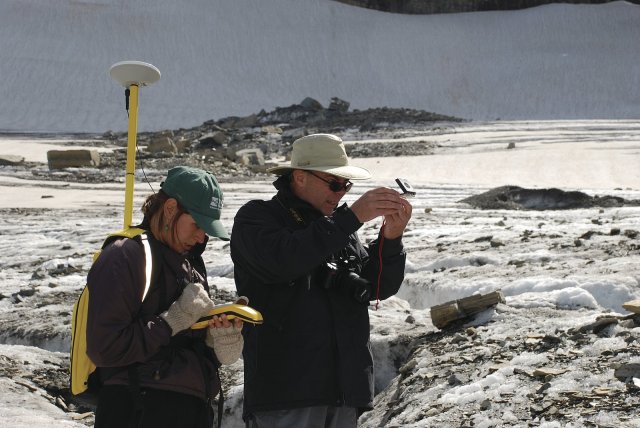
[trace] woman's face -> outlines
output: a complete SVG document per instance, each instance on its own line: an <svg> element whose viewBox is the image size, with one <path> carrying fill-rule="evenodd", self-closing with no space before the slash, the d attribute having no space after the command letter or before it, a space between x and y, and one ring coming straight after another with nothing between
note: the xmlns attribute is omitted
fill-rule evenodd
<svg viewBox="0 0 640 428"><path fill-rule="evenodd" d="M179 215L175 226L175 230L168 230L166 236L166 244L178 253L184 253L190 250L194 245L203 243L206 237L204 230L200 229L191 215L186 213L178 214L176 199L170 198L165 204L166 213L169 223L173 220L173 216Z"/></svg>
<svg viewBox="0 0 640 428"><path fill-rule="evenodd" d="M205 232L199 228L191 215L184 213L179 218L176 224L176 232L171 246L174 251L181 253L189 251L194 245L203 243L205 239Z"/></svg>

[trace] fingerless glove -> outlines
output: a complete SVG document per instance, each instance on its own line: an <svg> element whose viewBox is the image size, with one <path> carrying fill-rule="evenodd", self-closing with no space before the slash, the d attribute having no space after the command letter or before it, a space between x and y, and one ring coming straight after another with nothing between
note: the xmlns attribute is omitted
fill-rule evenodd
<svg viewBox="0 0 640 428"><path fill-rule="evenodd" d="M207 314L215 305L202 285L194 283L189 283L184 289L180 297L172 303L168 310L164 312L160 315L167 323L171 328L173 336L179 332L188 328L192 325L201 317Z"/></svg>
<svg viewBox="0 0 640 428"><path fill-rule="evenodd" d="M243 338L241 332L242 328L232 324L232 327L209 328L205 339L207 346L213 349L219 362L224 365L230 365L239 359L241 355L243 347Z"/></svg>

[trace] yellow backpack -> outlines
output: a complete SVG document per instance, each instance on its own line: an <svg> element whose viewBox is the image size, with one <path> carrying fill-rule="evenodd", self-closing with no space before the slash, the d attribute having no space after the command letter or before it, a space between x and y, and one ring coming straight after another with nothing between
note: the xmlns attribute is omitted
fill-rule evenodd
<svg viewBox="0 0 640 428"><path fill-rule="evenodd" d="M73 395L78 395L87 391L92 384L93 380L90 376L95 372L96 367L87 354L87 343L86 336L87 320L89 304L89 290L87 285L86 285L74 306L72 318L71 344L70 355L70 388ZM144 229L132 227L110 234L103 243L102 248L114 240L121 237L134 238L139 236L142 242L145 254L145 287L142 299L144 301L151 284L152 260L151 251L146 234ZM93 257L93 263L97 260L100 254L101 250L95 253Z"/></svg>

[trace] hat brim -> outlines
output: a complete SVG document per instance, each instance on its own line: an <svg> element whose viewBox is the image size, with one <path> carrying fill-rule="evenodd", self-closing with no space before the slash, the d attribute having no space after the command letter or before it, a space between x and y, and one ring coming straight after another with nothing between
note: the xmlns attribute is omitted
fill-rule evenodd
<svg viewBox="0 0 640 428"><path fill-rule="evenodd" d="M371 178L371 173L367 170L363 168L354 166L323 166L301 167L280 166L276 167L268 168L267 172L279 175L283 175L295 169L324 172L335 176L351 180L363 180Z"/></svg>
<svg viewBox="0 0 640 428"><path fill-rule="evenodd" d="M211 237L216 237L222 240L229 241L230 239L228 234L226 230L222 224L220 220L215 220L205 216L195 213L191 212L190 214L193 218L198 226L205 231L205 233Z"/></svg>

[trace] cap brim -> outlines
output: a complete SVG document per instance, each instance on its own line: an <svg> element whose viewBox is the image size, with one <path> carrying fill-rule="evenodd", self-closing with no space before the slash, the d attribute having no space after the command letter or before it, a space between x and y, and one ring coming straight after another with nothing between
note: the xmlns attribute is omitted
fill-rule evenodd
<svg viewBox="0 0 640 428"><path fill-rule="evenodd" d="M226 241L230 240L229 236L226 230L222 224L220 220L215 220L205 216L192 212L190 214L196 222L199 227L204 230L207 235L211 237L216 237L222 240Z"/></svg>
<svg viewBox="0 0 640 428"><path fill-rule="evenodd" d="M301 167L280 166L276 167L270 168L266 171L278 175L283 175L295 169L324 172L339 177L351 180L362 180L371 178L371 173L366 169L354 166L323 166Z"/></svg>

